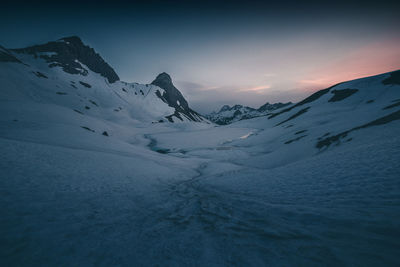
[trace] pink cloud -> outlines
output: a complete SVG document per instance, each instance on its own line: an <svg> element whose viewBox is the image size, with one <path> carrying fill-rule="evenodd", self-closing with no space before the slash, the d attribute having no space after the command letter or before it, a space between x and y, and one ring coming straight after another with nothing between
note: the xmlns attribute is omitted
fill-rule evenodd
<svg viewBox="0 0 400 267"><path fill-rule="evenodd" d="M298 87L303 90L310 91L327 87L340 82L387 72L395 70L400 68L400 38L392 38L387 40L371 43L359 48L351 53L344 56L331 64L328 64L317 69L308 75L303 79L298 81Z"/></svg>
<svg viewBox="0 0 400 267"><path fill-rule="evenodd" d="M240 89L239 91L250 91L261 92L271 88L271 86L269 85L262 85L260 86L252 87Z"/></svg>

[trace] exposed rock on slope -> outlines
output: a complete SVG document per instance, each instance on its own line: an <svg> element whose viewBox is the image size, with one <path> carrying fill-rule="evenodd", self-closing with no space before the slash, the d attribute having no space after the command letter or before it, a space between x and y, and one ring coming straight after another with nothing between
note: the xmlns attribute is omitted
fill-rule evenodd
<svg viewBox="0 0 400 267"><path fill-rule="evenodd" d="M164 73L159 74L156 78L151 84L159 87L165 90L162 94L158 90L157 95L160 98L171 107L175 108L175 113L168 117L169 120L172 121L172 117L174 116L181 120L182 120L182 115L187 117L189 120L196 121L203 121L202 116L190 108L187 102L179 90L173 85L171 77L167 73L163 72Z"/></svg>
<svg viewBox="0 0 400 267"><path fill-rule="evenodd" d="M32 46L25 48L11 50L20 53L25 53L32 54L36 57L44 58L48 64L49 62L49 67L54 67L58 66L62 67L65 72L72 74L80 74L84 76L88 75L88 70L82 64L86 65L90 70L103 76L111 83L118 81L120 79L111 66L107 64L99 54L95 52L95 50L84 44L80 38L75 36L60 39L57 41L49 42L45 44Z"/></svg>
<svg viewBox="0 0 400 267"><path fill-rule="evenodd" d="M21 61L16 58L16 57L11 54L9 50L1 46L0 47L0 62L16 62L21 63Z"/></svg>

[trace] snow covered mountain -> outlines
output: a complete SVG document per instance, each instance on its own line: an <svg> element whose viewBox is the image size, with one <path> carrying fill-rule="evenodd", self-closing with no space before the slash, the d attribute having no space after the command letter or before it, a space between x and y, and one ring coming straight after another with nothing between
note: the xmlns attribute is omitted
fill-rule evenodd
<svg viewBox="0 0 400 267"><path fill-rule="evenodd" d="M231 107L228 105L224 105L219 111L210 113L205 117L210 120L219 125L224 125L232 123L241 120L264 116L271 114L274 111L292 104L291 102L285 103L277 103L271 104L268 102L257 109L246 106L239 105L235 105Z"/></svg>
<svg viewBox="0 0 400 267"><path fill-rule="evenodd" d="M165 72L158 75L157 77L151 84L159 87L163 89L163 94L159 91L156 92L156 95L171 107L175 108L175 113L166 117L170 122L174 122L173 117L183 121L182 117L187 117L185 118L194 121L198 121L196 122L204 121L201 115L196 112L190 108L187 102L178 89L173 85L171 77Z"/></svg>
<svg viewBox="0 0 400 267"><path fill-rule="evenodd" d="M167 74L162 73L149 85L122 82L108 64L75 37L62 39L42 46L13 50L0 47L0 218L0 266L30 266L34 264L52 266L205 266L399 266L400 227L400 71L392 72L341 83L317 92L297 103L275 108L269 104L256 110L239 106L225 107L222 112L262 113L263 115L221 126L193 121L206 121L190 108ZM91 54L90 59L80 53Z"/></svg>
<svg viewBox="0 0 400 267"><path fill-rule="evenodd" d="M285 144L296 142L303 138L310 141L317 140L316 145L316 149L325 149L333 145L338 145L346 142L350 142L359 135L362 135L363 130L374 126L385 125L400 119L400 96L397 90L400 84L400 70L388 73L341 83L319 91L299 102L287 108L278 110L267 117L275 127L287 129L282 131L287 132L294 133L293 138L285 142Z"/></svg>
<svg viewBox="0 0 400 267"><path fill-rule="evenodd" d="M352 143L363 144L379 138L380 134L375 133L383 130L396 139L400 130L398 125L400 118L400 70L380 75L344 82L316 92L298 103L277 109L268 115L235 122L220 128L233 132L237 129L253 129L243 136L220 143L221 149L237 149L237 147L254 147L253 153L260 155L240 159L240 164L249 164L253 165L257 158L261 158L260 163L264 167L291 162L304 157L311 157L327 150L331 150L337 147L345 147ZM172 138L168 137L168 142L164 142L167 149L174 150L178 147L187 153L189 148L183 148L179 145L172 142ZM200 149L205 144L187 144L194 149ZM222 112L230 111L228 107L222 109ZM186 138L178 137L179 143ZM369 135L369 131L375 131L374 135ZM217 146L217 138L212 145ZM179 135L185 135L191 133L182 133ZM222 130L215 129L215 133Z"/></svg>
<svg viewBox="0 0 400 267"><path fill-rule="evenodd" d="M23 98L26 102L51 104L52 106L66 108L82 116L102 118L107 117L113 120L117 117L144 122L181 122L185 121L206 122L203 117L191 109L182 95L173 85L170 76L165 73L161 74L150 84L128 83L121 81L113 69L91 48L83 43L79 37L74 36L43 44L20 49L6 49L0 46L0 77L2 84L1 98L11 101L19 101Z"/></svg>

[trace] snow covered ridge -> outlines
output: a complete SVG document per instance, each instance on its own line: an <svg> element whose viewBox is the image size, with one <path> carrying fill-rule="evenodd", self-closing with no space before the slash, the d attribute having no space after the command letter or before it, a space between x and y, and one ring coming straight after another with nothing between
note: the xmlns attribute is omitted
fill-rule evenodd
<svg viewBox="0 0 400 267"><path fill-rule="evenodd" d="M282 128L282 133L293 133L292 138L287 140L284 144L298 143L301 139L303 143L312 142L318 150L322 150L326 149L333 145L341 145L363 135L363 129L375 126L382 126L400 120L400 70L392 72L354 80L337 84L333 86L319 91L299 102L286 108L280 109L270 114L267 118L272 128ZM395 131L398 129L395 124L391 129Z"/></svg>
<svg viewBox="0 0 400 267"><path fill-rule="evenodd" d="M134 120L144 122L201 122L210 123L199 114L191 109L179 90L175 88L169 75L165 73L161 74L150 84L127 83L119 80L118 76L115 72L94 49L84 44L79 37L74 36L43 44L17 49L7 49L0 46L0 77L2 82L3 96L12 101L21 101L20 96L16 97L17 92L33 102L40 102L67 107L79 114L93 116L93 109L107 113L107 117L113 117L118 114L129 117ZM162 78L168 75L168 83L162 82Z"/></svg>
<svg viewBox="0 0 400 267"><path fill-rule="evenodd" d="M0 62L17 62L22 63L14 56L13 56L9 50L5 48L0 45Z"/></svg>
<svg viewBox="0 0 400 267"><path fill-rule="evenodd" d="M285 103L277 103L271 104L267 102L267 103L263 105L257 109L245 106L239 105L235 105L231 107L228 105L224 105L219 111L210 113L205 117L210 120L219 125L224 125L232 123L240 120L249 119L262 116L270 115L274 111L292 104L291 102Z"/></svg>
<svg viewBox="0 0 400 267"><path fill-rule="evenodd" d="M327 130L322 136L318 136L317 148L327 147L333 143L337 143L349 133L369 126L387 123L398 119L397 110L400 105L399 84L400 86L400 70L392 72L340 83L325 89L318 91L301 101L295 104L287 103L266 104L257 109L240 105L235 105L231 107L227 105L223 106L218 112L214 112L205 116L210 120L220 125L224 125L248 119L264 116L273 124L273 127L284 127L289 128L309 124L306 128L310 127L313 124L324 124L326 129L331 125L336 124L330 133L335 132L339 129L344 130L332 136ZM307 129L300 129L299 132L309 131ZM298 136L289 142L299 140Z"/></svg>

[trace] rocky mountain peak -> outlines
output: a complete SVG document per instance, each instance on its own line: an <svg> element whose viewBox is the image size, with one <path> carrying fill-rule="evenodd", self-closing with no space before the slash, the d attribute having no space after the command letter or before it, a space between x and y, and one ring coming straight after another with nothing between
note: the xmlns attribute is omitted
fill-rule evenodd
<svg viewBox="0 0 400 267"><path fill-rule="evenodd" d="M165 72L159 74L156 78L151 84L159 87L164 90L162 95L159 91L157 96L165 102L171 107L175 108L176 112L175 111L175 116L179 117L179 113L185 114L188 118L192 120L197 121L201 120L201 116L191 109L189 107L188 103L179 90L175 87L169 74Z"/></svg>
<svg viewBox="0 0 400 267"><path fill-rule="evenodd" d="M58 40L60 41L64 41L72 44L79 45L84 45L81 39L79 38L81 37L75 36L71 36L69 37L65 37Z"/></svg>
<svg viewBox="0 0 400 267"><path fill-rule="evenodd" d="M173 85L172 80L169 74L168 74L164 72L160 74L159 74L156 78L151 84L155 85L165 90L164 94L162 96L171 107L176 107L174 108L183 107L181 108L186 109L188 108L188 104L187 102L179 90Z"/></svg>
<svg viewBox="0 0 400 267"><path fill-rule="evenodd" d="M237 104L233 106L232 109L237 110L243 108L243 106L238 104Z"/></svg>
<svg viewBox="0 0 400 267"><path fill-rule="evenodd" d="M168 73L164 72L160 73L152 83L152 84L156 83L166 85L171 85L173 86L172 80L170 75Z"/></svg>
<svg viewBox="0 0 400 267"><path fill-rule="evenodd" d="M37 45L19 49L13 49L14 52L31 54L37 57L43 58L49 65L49 67L61 67L66 72L72 74L79 74L85 76L89 73L86 67L92 71L99 74L104 77L107 78L108 82L112 83L119 80L118 76L111 66L106 63L102 57L92 48L84 44L80 38L76 36L71 36L62 38L56 41L49 42L45 44Z"/></svg>
<svg viewBox="0 0 400 267"><path fill-rule="evenodd" d="M220 110L219 112L222 112L230 110L232 108L228 105L224 105Z"/></svg>
<svg viewBox="0 0 400 267"><path fill-rule="evenodd" d="M269 114L273 111L291 104L292 103L277 103L271 104L268 102L257 109L251 107L245 106L238 104L232 106L225 105L221 108L219 112L213 112L209 114L205 117L217 124L224 125L241 120L254 118L256 117L265 116Z"/></svg>

